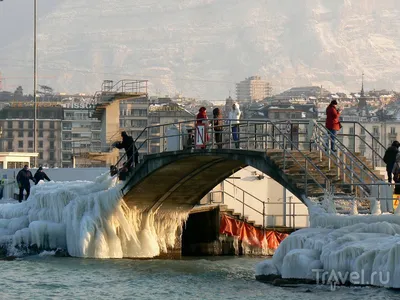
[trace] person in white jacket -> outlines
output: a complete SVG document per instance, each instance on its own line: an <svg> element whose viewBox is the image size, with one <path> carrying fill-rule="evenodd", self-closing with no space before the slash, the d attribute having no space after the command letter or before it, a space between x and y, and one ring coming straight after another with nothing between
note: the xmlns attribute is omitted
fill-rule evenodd
<svg viewBox="0 0 400 300"><path fill-rule="evenodd" d="M239 121L241 114L241 112L239 108L239 104L238 103L234 103L232 107L232 109L229 113L229 119L232 130L232 135L233 139L235 142L235 146L238 150L240 145L239 138L239 125L240 121Z"/></svg>

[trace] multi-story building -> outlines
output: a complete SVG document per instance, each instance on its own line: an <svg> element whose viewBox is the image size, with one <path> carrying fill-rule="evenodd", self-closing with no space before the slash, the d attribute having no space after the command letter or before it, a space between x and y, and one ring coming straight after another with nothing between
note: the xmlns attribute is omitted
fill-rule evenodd
<svg viewBox="0 0 400 300"><path fill-rule="evenodd" d="M260 76L252 76L236 84L236 95L238 101L260 101L266 98L271 96L272 90L270 83L264 80L262 80Z"/></svg>
<svg viewBox="0 0 400 300"><path fill-rule="evenodd" d="M72 158L74 158L76 167L98 166L102 166L101 162L90 159L87 153L92 152L99 152L104 151L100 141L101 121L90 117L91 104L79 103L71 103L67 104L64 104L62 126L62 167L72 167L73 163Z"/></svg>
<svg viewBox="0 0 400 300"><path fill-rule="evenodd" d="M20 102L11 104L3 108L0 112L0 125L2 129L2 135L0 139L0 152L34 152L34 111L33 102L25 103ZM57 167L61 166L61 134L62 106L57 103L39 103L37 110L37 140L38 164L47 167Z"/></svg>
<svg viewBox="0 0 400 300"><path fill-rule="evenodd" d="M147 153L147 146L146 141L147 135L144 131L147 126L148 122L149 105L149 101L148 97L133 97L120 100L120 130L113 135L110 142L120 140L120 131L122 131L126 131L128 135L131 135L136 142L137 147L141 146L138 153Z"/></svg>

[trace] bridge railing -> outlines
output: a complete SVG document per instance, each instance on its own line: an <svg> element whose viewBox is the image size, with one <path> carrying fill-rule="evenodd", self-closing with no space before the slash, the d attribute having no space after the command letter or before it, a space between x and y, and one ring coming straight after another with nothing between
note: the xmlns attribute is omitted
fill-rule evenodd
<svg viewBox="0 0 400 300"><path fill-rule="evenodd" d="M234 134L232 120L226 119L218 119L224 123L214 127L212 120L192 120L147 126L136 138L137 151L141 151L148 155L168 151L188 150L198 148L245 149L255 151L268 151L279 148L282 152L282 157L285 163L290 158L305 174L304 185L307 194L308 180L312 180L321 188L335 191L335 185L340 186L336 179L334 184L313 162L306 154L314 150L319 150L321 161L324 154L328 157L330 170L332 164L337 170L337 177L342 179L342 183L364 183L367 178L372 184L380 179L354 154L339 138L336 142L340 153L325 152L326 140L326 131L324 127L315 123L302 120L292 120L288 122L273 122L263 119L240 120L239 124L235 126L238 130L238 134ZM204 145L196 145L197 125L204 125L206 133L200 143ZM368 194L368 187L360 185L355 188L360 193ZM125 156L124 154L117 163L121 163ZM217 134L220 138L217 142ZM320 184L322 178L324 183ZM139 144L138 140L142 140ZM309 170L313 170L314 174Z"/></svg>
<svg viewBox="0 0 400 300"><path fill-rule="evenodd" d="M216 126L210 125L210 120L194 120L165 124L147 126L139 135L136 140L145 136L144 141L137 147L136 152L138 152L142 149L146 149L146 154L152 154L170 151L188 150L196 148L204 149L211 148L236 149L242 149L242 146L248 150L268 152L271 149L281 149L284 163L289 159L294 163L305 173L304 190L307 197L308 185L309 180L313 181L317 187L321 188L321 191L331 186L331 182L323 172L314 164L312 160L303 153L296 144L293 143L287 135L283 134L279 128L272 122L263 120L241 120L239 125L230 123L234 120L222 119L225 124ZM201 141L200 145L196 145L195 138L198 133L198 128L199 124L205 126L206 133ZM217 142L216 134L222 135L222 140ZM237 135L234 130L235 126L239 128L239 132ZM125 156L124 154L119 160L117 164L121 163ZM310 170L314 170L314 174L310 172ZM277 135L271 134L272 133L277 133Z"/></svg>

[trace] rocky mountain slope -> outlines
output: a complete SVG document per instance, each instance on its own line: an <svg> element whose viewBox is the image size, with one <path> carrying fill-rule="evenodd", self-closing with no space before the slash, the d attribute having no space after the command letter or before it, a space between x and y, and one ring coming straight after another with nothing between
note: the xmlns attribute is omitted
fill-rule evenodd
<svg viewBox="0 0 400 300"><path fill-rule="evenodd" d="M40 82L51 86L60 91L79 92L93 92L99 88L103 79L137 78L150 80L152 94L173 94L180 92L187 96L214 99L224 99L230 91L234 96L235 88L234 83L252 75L258 74L271 81L276 92L294 85L321 85L333 91L359 90L362 70L365 72L366 89L381 88L396 89L400 81L398 67L400 60L400 2L396 0L222 0L99 0L95 2L88 0L63 0L51 3L47 0L39 6L38 49L40 75L48 78L41 78ZM28 29L14 31L12 36L3 32L0 36L6 43L0 45L0 70L4 77L15 77L24 72L24 76L31 74L32 42L29 20L31 12L26 9L18 12ZM18 0L0 3L5 6L0 11L0 27L15 20ZM26 79L23 83L27 91L31 86L31 80Z"/></svg>

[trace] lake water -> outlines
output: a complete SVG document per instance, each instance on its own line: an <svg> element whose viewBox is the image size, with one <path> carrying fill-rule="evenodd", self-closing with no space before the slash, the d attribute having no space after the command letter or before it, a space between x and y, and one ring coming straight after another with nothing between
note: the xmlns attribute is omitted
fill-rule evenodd
<svg viewBox="0 0 400 300"><path fill-rule="evenodd" d="M94 259L60 258L52 256L38 256L27 257L13 261L0 261L1 275L0 299L242 299L272 299L276 300L285 299L375 299L399 299L400 292L383 288L363 287L339 287L333 292L329 286L301 285L289 288L278 287L258 282L254 278L254 266L265 258L234 257L230 258L192 258L169 260L156 259L146 260L117 259L109 260Z"/></svg>

